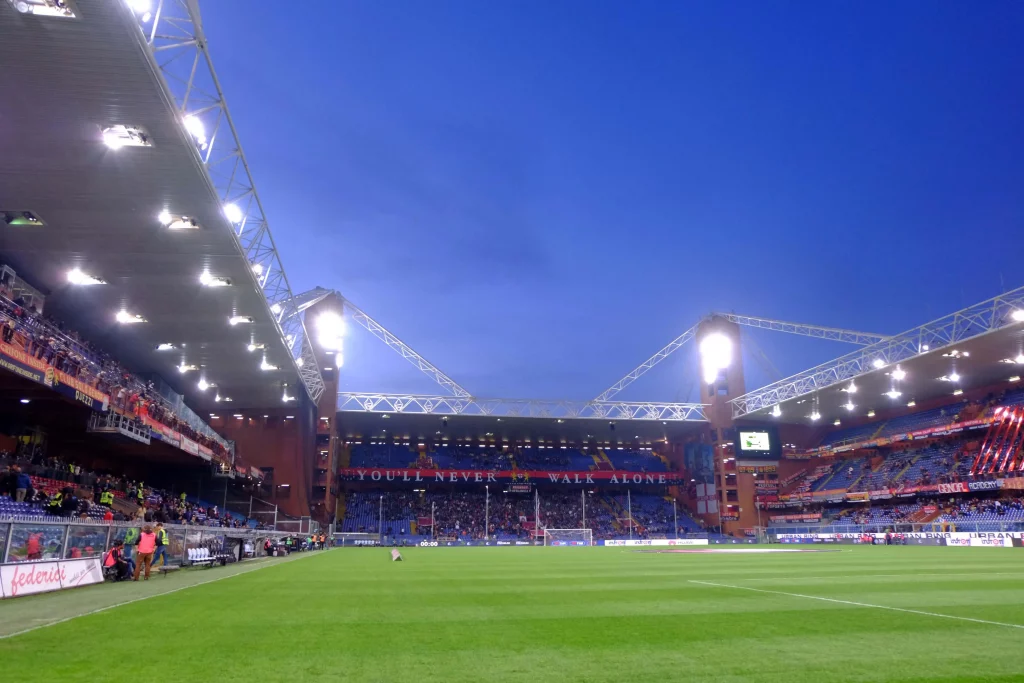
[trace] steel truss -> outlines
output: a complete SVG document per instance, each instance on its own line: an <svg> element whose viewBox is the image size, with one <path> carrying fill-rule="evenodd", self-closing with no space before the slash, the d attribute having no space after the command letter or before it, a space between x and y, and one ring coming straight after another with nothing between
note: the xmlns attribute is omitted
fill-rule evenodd
<svg viewBox="0 0 1024 683"><path fill-rule="evenodd" d="M698 323L677 337L647 360L599 395L593 400L597 402L605 402L654 367L695 336L700 323Z"/></svg>
<svg viewBox="0 0 1024 683"><path fill-rule="evenodd" d="M708 318L723 318L738 325L816 338L866 346L887 340L889 336L843 329L803 324L749 316L744 316L728 313L715 313Z"/></svg>
<svg viewBox="0 0 1024 683"><path fill-rule="evenodd" d="M225 222L230 225L240 252L250 263L253 282L264 296L268 314L272 318L307 394L315 403L324 392L324 383L309 342L301 315L285 315L285 304L294 298L249 167L208 50L197 0L159 0L152 14L136 14L140 26L139 39L144 42L153 68L161 75L168 104L180 113L181 135L192 141L196 159L205 171L212 191L222 205L235 204L241 216L237 223L225 216ZM125 11L132 11L129 3L125 3Z"/></svg>
<svg viewBox="0 0 1024 683"><path fill-rule="evenodd" d="M477 416L573 419L688 421L700 422L707 420L702 403L641 403L519 399L410 395L390 395L366 393L339 393L339 411L360 412L418 414L433 414L441 416L471 415Z"/></svg>
<svg viewBox="0 0 1024 683"><path fill-rule="evenodd" d="M606 401L661 362L695 336L700 325L706 321L717 318L725 319L738 325L811 337L863 345L868 345L889 339L883 335L819 326L727 313L713 313L701 318L699 322L676 338L643 363L595 398L596 401Z"/></svg>
<svg viewBox="0 0 1024 683"><path fill-rule="evenodd" d="M307 309L331 295L337 295L350 319L366 329L414 366L456 397L469 398L471 394L448 376L402 341L337 291L318 287L291 298L285 308L283 315L298 317Z"/></svg>
<svg viewBox="0 0 1024 683"><path fill-rule="evenodd" d="M868 346L731 400L733 416L738 418L830 386L847 381L876 370L876 360L885 365L901 362L928 351L934 351L1020 323L1012 317L1015 311L1024 310L1024 286Z"/></svg>

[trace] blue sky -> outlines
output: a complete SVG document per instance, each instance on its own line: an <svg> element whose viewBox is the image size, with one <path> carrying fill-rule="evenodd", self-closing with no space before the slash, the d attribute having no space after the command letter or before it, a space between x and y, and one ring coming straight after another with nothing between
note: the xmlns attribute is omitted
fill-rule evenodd
<svg viewBox="0 0 1024 683"><path fill-rule="evenodd" d="M319 285L338 289L474 393L481 396L591 398L712 309L880 332L897 332L1024 283L1024 137L1019 126L1024 97L1024 4L1007 2L832 3L536 1L340 2L327 14L291 12L239 0L218 0L201 6L211 51L295 292ZM343 390L433 393L437 387L357 328L349 337ZM692 354L682 352L621 395L626 399L683 400L697 372ZM848 350L841 345L757 333L756 342L786 376ZM747 387L764 383L771 373L750 363Z"/></svg>

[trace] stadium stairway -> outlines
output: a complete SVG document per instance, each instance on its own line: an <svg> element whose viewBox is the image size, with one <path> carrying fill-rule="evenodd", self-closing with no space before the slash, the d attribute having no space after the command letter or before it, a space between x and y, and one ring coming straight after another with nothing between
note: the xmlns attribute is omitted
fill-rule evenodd
<svg viewBox="0 0 1024 683"><path fill-rule="evenodd" d="M625 512L614 498L602 495L598 498L600 505L611 515L611 523L616 533L620 534L624 532L620 519L625 517Z"/></svg>
<svg viewBox="0 0 1024 683"><path fill-rule="evenodd" d="M604 451L603 449L598 449L597 453L594 457L598 470L614 470L614 466L610 459Z"/></svg>

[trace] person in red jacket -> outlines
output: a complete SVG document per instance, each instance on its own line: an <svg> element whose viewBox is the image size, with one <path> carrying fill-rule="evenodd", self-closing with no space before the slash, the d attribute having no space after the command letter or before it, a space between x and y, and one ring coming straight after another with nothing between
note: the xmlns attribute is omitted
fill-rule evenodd
<svg viewBox="0 0 1024 683"><path fill-rule="evenodd" d="M139 576L144 564L145 570L145 580L149 580L151 566L156 546L156 535L151 526L145 525L142 530L137 543L137 560L133 578L133 581L138 581Z"/></svg>

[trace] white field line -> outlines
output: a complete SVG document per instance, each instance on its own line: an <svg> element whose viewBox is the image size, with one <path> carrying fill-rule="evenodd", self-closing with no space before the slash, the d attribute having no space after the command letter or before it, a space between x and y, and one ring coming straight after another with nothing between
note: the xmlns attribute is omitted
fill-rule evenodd
<svg viewBox="0 0 1024 683"><path fill-rule="evenodd" d="M695 580L690 580L689 583L722 588L726 588L815 600L833 603L893 611L932 617L948 619L1019 629L1024 629L1024 625L1015 624L950 615L896 607L844 600L772 590Z"/></svg>
<svg viewBox="0 0 1024 683"><path fill-rule="evenodd" d="M44 628L68 622L78 618L100 613L145 600L172 594L184 590L239 576L271 566L276 566L296 560L285 560L281 562L273 562L268 558L264 560L257 560L259 566L225 576L221 576L205 581L161 592L143 596L74 615L57 620L33 626L29 628L6 634L0 634L0 640L8 639ZM300 559L317 556L321 553L310 552L295 559Z"/></svg>

